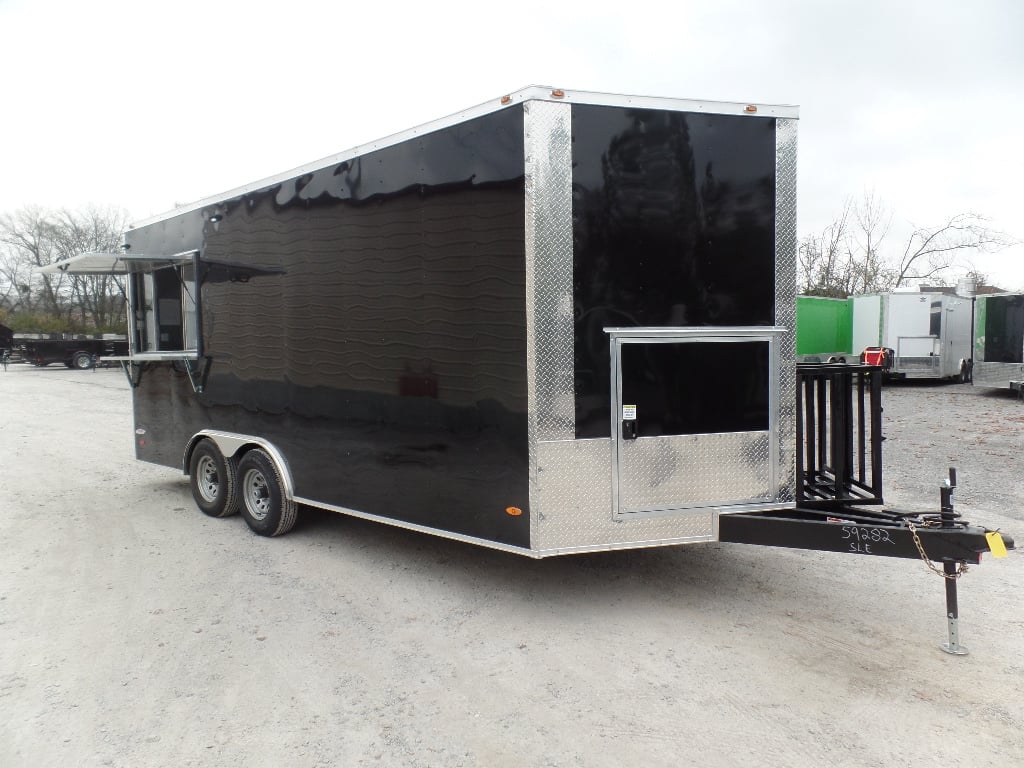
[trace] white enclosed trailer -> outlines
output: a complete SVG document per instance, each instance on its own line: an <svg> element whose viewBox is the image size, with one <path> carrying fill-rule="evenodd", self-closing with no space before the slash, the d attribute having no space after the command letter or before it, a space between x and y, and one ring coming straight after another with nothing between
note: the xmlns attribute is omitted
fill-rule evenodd
<svg viewBox="0 0 1024 768"><path fill-rule="evenodd" d="M891 358L890 378L934 379L957 378L964 382L970 377L971 365L973 299L940 293L895 292L853 296L853 352L858 353L872 347L889 349Z"/></svg>

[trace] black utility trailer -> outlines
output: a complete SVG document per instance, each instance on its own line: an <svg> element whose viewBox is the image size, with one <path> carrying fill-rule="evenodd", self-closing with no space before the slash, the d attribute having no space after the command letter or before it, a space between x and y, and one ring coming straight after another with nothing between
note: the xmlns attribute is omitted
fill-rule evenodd
<svg viewBox="0 0 1024 768"><path fill-rule="evenodd" d="M880 503L880 489L822 460L812 479L800 442L846 406L823 400L819 411L798 410L795 352L796 108L587 93L532 87L414 129L141 222L126 233L123 253L83 255L54 266L55 270L127 274L131 351L120 360L132 385L137 458L185 470L198 505L210 516L241 511L254 532L277 536L293 526L299 504L323 508L535 557L590 551L726 540L841 549L865 524L905 543L906 520L850 511L852 503ZM985 531L949 525L941 540L961 542L955 560L974 560ZM932 526L917 530L925 548L940 540ZM814 491L827 506L805 505Z"/></svg>
<svg viewBox="0 0 1024 768"><path fill-rule="evenodd" d="M38 333L14 333L14 342L17 347L21 361L39 367L43 367L53 363L63 363L67 368L86 369L95 367L101 358L124 356L128 354L128 343L126 335L112 334Z"/></svg>

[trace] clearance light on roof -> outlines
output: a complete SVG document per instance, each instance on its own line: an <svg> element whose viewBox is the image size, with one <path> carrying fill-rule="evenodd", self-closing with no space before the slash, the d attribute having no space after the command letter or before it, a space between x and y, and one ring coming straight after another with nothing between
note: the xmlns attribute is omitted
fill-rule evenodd
<svg viewBox="0 0 1024 768"><path fill-rule="evenodd" d="M505 95L501 97L500 102L503 106L511 102L511 96L509 95Z"/></svg>
<svg viewBox="0 0 1024 768"><path fill-rule="evenodd" d="M563 90L559 89L555 89L551 91L551 97L560 99L564 98L565 94Z"/></svg>
<svg viewBox="0 0 1024 768"><path fill-rule="evenodd" d="M750 113L756 113L758 108L754 105L747 105L744 109L745 112Z"/></svg>

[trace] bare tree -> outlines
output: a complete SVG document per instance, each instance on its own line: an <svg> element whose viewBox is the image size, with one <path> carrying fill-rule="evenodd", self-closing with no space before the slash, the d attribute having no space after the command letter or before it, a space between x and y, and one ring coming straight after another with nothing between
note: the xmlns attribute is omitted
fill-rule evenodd
<svg viewBox="0 0 1024 768"><path fill-rule="evenodd" d="M63 282L64 275L36 275L38 268L48 265L54 260L55 250L54 241L55 227L51 215L45 210L35 206L30 206L13 213L0 216L0 245L4 249L0 261L0 276L8 287L7 294L12 297L12 309L31 312L40 311L61 316L63 307L58 299Z"/></svg>
<svg viewBox="0 0 1024 768"><path fill-rule="evenodd" d="M54 239L56 260L60 261L84 252L95 251L105 252L118 251L122 240L122 234L128 224L127 212L120 210L90 207L76 213L63 209L55 214L57 224ZM123 287L113 275L69 275L67 290L72 308L85 324L97 328L105 328L116 324L123 319L125 310Z"/></svg>
<svg viewBox="0 0 1024 768"><path fill-rule="evenodd" d="M907 242L896 271L894 287L898 287L911 280L930 279L957 265L963 257L976 253L993 253L1019 242L1007 234L990 227L988 218L972 213L962 213L951 217L942 225L930 228L916 227Z"/></svg>
<svg viewBox="0 0 1024 768"><path fill-rule="evenodd" d="M891 290L907 283L942 276L955 267L972 268L968 258L975 253L991 253L1018 242L1007 234L992 228L984 217L971 213L957 214L938 227L916 227L907 240L898 261L887 257L885 246L893 221L892 211L872 192L868 192L856 203L846 200L839 216L819 234L807 236L801 240L798 256L801 290L808 295L840 297L870 292Z"/></svg>
<svg viewBox="0 0 1024 768"><path fill-rule="evenodd" d="M804 237L798 246L798 268L800 289L803 294L836 297L845 296L846 282L844 275L844 266L846 259L847 230L852 204L851 199L846 199L841 215L820 233Z"/></svg>
<svg viewBox="0 0 1024 768"><path fill-rule="evenodd" d="M40 268L86 251L109 251L118 249L127 221L127 214L121 210L91 207L75 213L66 209L52 211L31 205L12 213L0 215L0 303L8 309L12 317L45 316L66 329L115 327L123 323L124 310L123 292L113 276L79 276L60 274L39 274Z"/></svg>
<svg viewBox="0 0 1024 768"><path fill-rule="evenodd" d="M819 234L808 236L801 241L798 253L798 264L802 292L806 294L841 298L858 293L885 290L891 278L891 271L887 268L880 248L891 223L891 212L871 192L856 204L849 198L845 201L841 214Z"/></svg>
<svg viewBox="0 0 1024 768"><path fill-rule="evenodd" d="M848 264L851 277L849 295L890 289L892 279L891 270L887 267L881 247L891 227L893 215L891 209L872 191L868 191L855 206L856 227L851 240L852 244L848 253Z"/></svg>

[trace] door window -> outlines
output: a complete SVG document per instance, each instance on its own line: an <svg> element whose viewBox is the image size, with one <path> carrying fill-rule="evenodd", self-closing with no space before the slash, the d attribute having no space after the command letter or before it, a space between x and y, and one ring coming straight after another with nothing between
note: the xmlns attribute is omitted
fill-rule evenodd
<svg viewBox="0 0 1024 768"><path fill-rule="evenodd" d="M769 343L765 341L703 341L687 342L623 343L620 352L623 407L635 406L636 437L671 435L764 431L769 429Z"/></svg>

